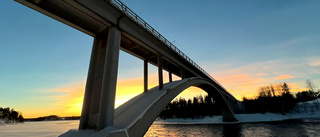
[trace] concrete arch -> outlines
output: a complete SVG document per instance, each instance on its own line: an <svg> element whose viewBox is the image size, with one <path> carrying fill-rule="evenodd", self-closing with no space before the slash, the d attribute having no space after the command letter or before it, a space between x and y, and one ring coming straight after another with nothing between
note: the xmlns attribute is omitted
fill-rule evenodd
<svg viewBox="0 0 320 137"><path fill-rule="evenodd" d="M118 108L115 113L115 123L114 128L121 129L119 132L115 131L114 134L123 133L125 128L126 135L133 136L143 136L146 132L150 126L161 112L167 105L169 103L178 95L183 91L191 86L195 86L200 88L207 92L210 95L214 96L216 101L220 107L225 121L235 121L234 113L233 112L231 106L220 91L216 88L214 84L207 80L202 78L190 78L165 84L163 90L160 91L155 88L151 89L147 92L140 95L132 99Z"/></svg>
<svg viewBox="0 0 320 137"><path fill-rule="evenodd" d="M91 135L95 137L103 137L107 136L126 137L130 136L134 137L143 136L147 131L150 126L166 106L177 96L183 91L188 88L192 86L198 87L202 89L210 95L214 97L223 115L224 121L236 121L233 111L230 104L228 104L232 102L226 101L229 99L225 99L224 95L215 85L215 84L206 79L195 77L172 82L165 84L162 90L158 90L158 87L154 87L147 92L145 92L133 98L124 104L119 107L115 110L114 121L114 127L108 127L98 132L92 132L86 135ZM84 135L84 131L78 131L78 133L73 132L69 131L62 136L75 136Z"/></svg>

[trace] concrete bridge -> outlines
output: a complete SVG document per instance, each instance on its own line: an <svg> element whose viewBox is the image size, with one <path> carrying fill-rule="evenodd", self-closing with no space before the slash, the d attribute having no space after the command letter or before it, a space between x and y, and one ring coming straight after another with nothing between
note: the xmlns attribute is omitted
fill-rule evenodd
<svg viewBox="0 0 320 137"><path fill-rule="evenodd" d="M91 57L80 122L79 130L75 131L71 130L61 136L143 136L155 119L171 100L188 87L195 86L202 89L214 97L222 112L224 121L235 121L234 111L238 106L238 101L230 94L220 84L198 65L148 24L120 1L118 0L15 0L18 2L59 21L83 32L95 38L94 39ZM114 110L116 85L117 79L119 53L120 49L144 61L144 93L139 95ZM148 88L148 62L158 67L158 72L159 82L158 86L151 89ZM169 83L163 83L163 70L169 71ZM172 81L173 74L182 78L178 81Z"/></svg>

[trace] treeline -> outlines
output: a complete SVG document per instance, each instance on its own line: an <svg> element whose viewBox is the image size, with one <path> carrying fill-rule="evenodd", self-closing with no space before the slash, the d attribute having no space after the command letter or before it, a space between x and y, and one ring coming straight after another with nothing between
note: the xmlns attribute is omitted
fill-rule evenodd
<svg viewBox="0 0 320 137"><path fill-rule="evenodd" d="M313 83L309 80L307 80L307 84L308 90L299 92L295 94L292 94L289 87L287 83L277 84L265 86L261 87L258 91L258 96L253 98L244 98L242 103L246 113L264 113L268 112L285 114L295 109L297 103L302 102L313 100L319 98L320 90L316 92L314 87L315 87ZM163 119L172 118L202 118L206 116L221 115L221 113L213 98L213 97L199 95L199 96L187 100L183 98L176 99L168 104L164 110L160 113L159 117Z"/></svg>
<svg viewBox="0 0 320 137"><path fill-rule="evenodd" d="M37 117L39 118L34 118L24 119L27 121L48 121L63 120L79 120L80 118L80 116L72 116L64 117L60 117L56 115L48 115L50 116Z"/></svg>
<svg viewBox="0 0 320 137"><path fill-rule="evenodd" d="M187 100L183 98L176 99L167 105L165 109L160 113L159 117L163 119L172 118L202 118L206 116L221 115L221 113L218 108L218 107L212 97L199 95L199 96L193 98L192 100L190 99Z"/></svg>
<svg viewBox="0 0 320 137"><path fill-rule="evenodd" d="M36 118L32 118L24 119L27 121L49 121L58 120L62 120L62 118L56 115L48 115L50 116L45 116Z"/></svg>
<svg viewBox="0 0 320 137"><path fill-rule="evenodd" d="M266 113L264 112L280 113L284 114L290 112L295 109L296 104L300 102L303 102L317 99L319 96L319 91L317 92L314 91L314 87L313 83L309 80L307 80L307 86L309 90L303 91L301 91L295 94L290 93L290 89L286 83L265 86L260 88L258 92L259 92L258 96L254 98L248 99L250 98L243 98L243 105L247 113Z"/></svg>
<svg viewBox="0 0 320 137"><path fill-rule="evenodd" d="M290 89L286 83L281 84L273 85L261 87L259 90L259 95L255 98L250 99L246 98L243 98L243 105L247 113L265 113L267 112L280 113L284 114L291 111L296 105L296 101L294 97L290 92Z"/></svg>
<svg viewBox="0 0 320 137"><path fill-rule="evenodd" d="M4 108L0 107L0 119L5 120L3 121L7 123L18 122L23 122L24 120L23 116L22 115L19 111L16 111L12 108L11 110L10 107Z"/></svg>

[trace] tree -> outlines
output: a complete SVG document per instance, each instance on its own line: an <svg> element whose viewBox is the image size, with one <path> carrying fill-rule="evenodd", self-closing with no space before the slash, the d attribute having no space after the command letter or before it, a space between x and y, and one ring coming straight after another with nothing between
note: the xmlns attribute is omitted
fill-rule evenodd
<svg viewBox="0 0 320 137"><path fill-rule="evenodd" d="M283 94L289 94L290 93L290 89L286 83L284 81L284 85L283 83L282 88Z"/></svg>
<svg viewBox="0 0 320 137"><path fill-rule="evenodd" d="M274 88L272 84L270 86L271 93L272 92L274 98L276 96Z"/></svg>
<svg viewBox="0 0 320 137"><path fill-rule="evenodd" d="M213 97L209 96L204 96L201 95L197 96L192 99L188 99L188 100L181 98L180 99L176 99L170 103L168 105L160 114L159 117L163 119L170 118L201 118L205 116L220 115L221 115L221 113L216 105L214 100Z"/></svg>
<svg viewBox="0 0 320 137"><path fill-rule="evenodd" d="M310 91L315 92L315 86L313 82L311 80L307 79L306 81L307 89L308 87Z"/></svg>
<svg viewBox="0 0 320 137"><path fill-rule="evenodd" d="M5 108L1 108L0 106L0 119L5 119L6 122L14 121L18 122L22 122L24 120L22 114L17 111L16 111L12 108L11 110L10 107Z"/></svg>
<svg viewBox="0 0 320 137"><path fill-rule="evenodd" d="M23 122L24 120L24 118L20 112L19 115L17 119L18 122Z"/></svg>

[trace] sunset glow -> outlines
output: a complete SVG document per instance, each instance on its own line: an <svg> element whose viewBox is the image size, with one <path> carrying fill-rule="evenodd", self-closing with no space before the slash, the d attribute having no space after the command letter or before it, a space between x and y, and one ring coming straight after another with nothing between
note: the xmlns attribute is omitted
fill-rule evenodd
<svg viewBox="0 0 320 137"><path fill-rule="evenodd" d="M320 90L320 36L319 1L252 1L248 2L236 1L203 1L199 2L189 1L184 2L178 1L144 1L138 0L132 3L125 1L123 2L131 8L208 73L239 101L244 97L252 98L257 96L259 88L266 85L287 83L292 93L307 90L306 79L310 80L316 85L315 90ZM25 118L30 118L50 115L67 116L79 116L81 112L93 42L94 38L69 26L13 1L2 0L0 4L1 27L0 36L0 98L0 107L10 107L21 112ZM143 92L143 60L138 58L123 51L120 51L119 65L115 107L119 106L135 96ZM158 85L158 67L148 64L148 89ZM177 97L190 98L206 93L200 89L191 86ZM168 83L168 72L163 71L164 83ZM174 76L172 80L180 80L181 78Z"/></svg>

